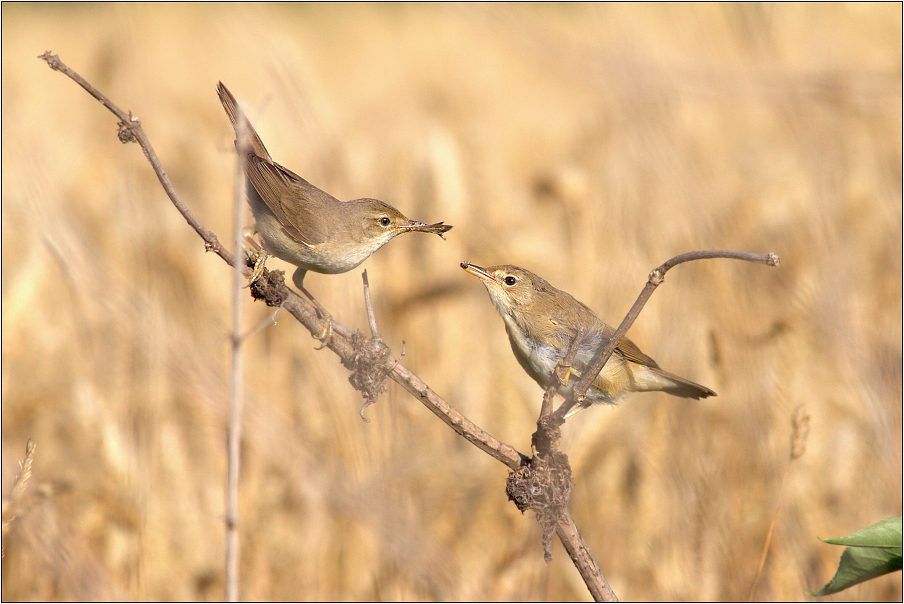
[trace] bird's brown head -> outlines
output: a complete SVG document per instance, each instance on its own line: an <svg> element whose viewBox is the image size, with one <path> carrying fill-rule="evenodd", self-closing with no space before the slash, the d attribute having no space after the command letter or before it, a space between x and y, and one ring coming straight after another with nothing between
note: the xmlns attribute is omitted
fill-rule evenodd
<svg viewBox="0 0 904 604"><path fill-rule="evenodd" d="M374 242L377 249L396 236L409 232L421 232L434 233L445 239L443 234L453 227L441 223L429 224L411 220L395 208L379 200L373 199L356 200L361 213L362 231L366 240Z"/></svg>
<svg viewBox="0 0 904 604"><path fill-rule="evenodd" d="M463 262L459 265L468 273L480 279L484 284L497 310L503 315L522 315L536 309L553 299L558 291L537 275L519 267L511 265L500 265L484 268L467 262Z"/></svg>

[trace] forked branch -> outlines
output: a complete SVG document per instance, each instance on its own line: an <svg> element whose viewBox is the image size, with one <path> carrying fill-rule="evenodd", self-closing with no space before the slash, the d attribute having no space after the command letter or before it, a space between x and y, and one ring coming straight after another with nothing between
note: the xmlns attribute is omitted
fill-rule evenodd
<svg viewBox="0 0 904 604"><path fill-rule="evenodd" d="M588 368L575 385L569 397L553 414L552 422L561 425L566 415L574 406L582 403L589 388L624 337L655 290L664 281L665 273L673 267L683 263L696 260L720 258L734 259L774 266L779 266L780 260L775 253L761 254L729 250L707 250L686 253L675 257L662 264L651 272L647 283L630 310L606 345L595 354Z"/></svg>
<svg viewBox="0 0 904 604"><path fill-rule="evenodd" d="M207 251L213 251L229 265L235 265L235 256L221 245L216 235L201 224L178 196L141 126L139 119L119 108L85 79L62 62L57 55L45 51L40 57L53 69L71 78L119 118L119 138L123 143L138 142L172 203L203 240ZM388 354L383 367L388 375L466 440L513 470L518 468L529 459L510 445L502 442L480 428L456 410L432 390L417 376ZM314 336L322 331L322 320L314 306L307 300L286 287L280 271L266 271L252 287L252 293L266 300L269 305L281 307L290 313ZM616 600L566 510L556 530L594 598L598 600ZM333 320L333 335L326 346L338 355L345 366L352 366L357 353L354 340L357 334ZM244 272L247 276L252 271L248 268Z"/></svg>
<svg viewBox="0 0 904 604"><path fill-rule="evenodd" d="M391 355L386 355L382 368L385 373L410 393L466 440L513 470L518 470L530 460L511 446L498 440L462 415L432 390L418 377ZM205 242L205 249L216 253L229 265L235 265L234 255L222 247L214 233L204 228L180 199L142 129L138 119L120 109L83 78L60 61L56 55L47 52L40 56L53 69L63 73L75 81L119 118L119 137L122 142L138 142L172 203ZM640 297L606 347L597 354L591 370L586 371L574 389L574 394L558 409L550 415L551 393L547 396L544 416L552 423L561 423L568 409L583 398L584 394L636 317L656 286L660 284L666 271L678 264L694 259L723 257L742 259L774 265L778 264L778 258L773 255L762 256L740 252L695 252L674 258L655 270ZM615 597L565 508L556 526L556 532L583 578L594 599L598 601L616 601ZM311 303L285 286L279 271L266 272L254 287L258 294L265 297L268 304L282 307L295 317L314 336L322 331L322 320ZM357 353L355 343L356 337L365 337L333 321L333 336L326 345L347 365L353 364ZM377 334L375 321L370 316L373 335ZM579 337L571 347L576 350Z"/></svg>

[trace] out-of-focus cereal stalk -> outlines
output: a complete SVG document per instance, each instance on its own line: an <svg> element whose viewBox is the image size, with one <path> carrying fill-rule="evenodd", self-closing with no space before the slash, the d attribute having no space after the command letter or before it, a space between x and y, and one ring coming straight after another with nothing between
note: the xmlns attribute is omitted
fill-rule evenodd
<svg viewBox="0 0 904 604"><path fill-rule="evenodd" d="M807 438L809 431L809 416L805 411L803 405L799 405L795 410L791 418L792 430L789 460L784 472L777 505L770 524L760 558L757 570L748 600L754 601L758 585L767 558L778 517L782 506L789 472L792 463L803 455L806 449Z"/></svg>
<svg viewBox="0 0 904 604"><path fill-rule="evenodd" d="M32 473L32 467L36 449L36 445L33 440L29 439L26 445L25 459L20 464L20 470L15 480L9 496L2 500L2 531L3 545L0 551L0 558L5 554L6 537L14 520L26 510L26 502L25 495Z"/></svg>

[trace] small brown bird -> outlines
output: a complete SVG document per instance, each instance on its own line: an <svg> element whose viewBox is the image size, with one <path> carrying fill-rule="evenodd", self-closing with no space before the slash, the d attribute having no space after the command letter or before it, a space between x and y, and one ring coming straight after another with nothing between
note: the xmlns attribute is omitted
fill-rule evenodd
<svg viewBox="0 0 904 604"><path fill-rule="evenodd" d="M579 327L584 327L584 337L569 371L578 378L590 363L595 352L602 347L616 330L602 321L586 306L567 293L556 288L535 274L515 266L503 265L486 268L463 262L461 267L484 283L492 301L504 321L513 352L524 369L544 390L554 378L554 372L566 354ZM714 391L663 370L631 341L624 337L588 391L584 406L572 408L567 417L594 403L616 404L629 392L663 391L678 397L699 399L717 395ZM569 372L559 383L558 393L566 397L575 384L568 384Z"/></svg>
<svg viewBox="0 0 904 604"><path fill-rule="evenodd" d="M298 267L293 276L293 282L327 315L302 284L307 271L330 274L346 272L356 267L393 238L404 233L413 232L435 233L441 237L453 227L441 223L429 224L410 220L392 206L375 199L359 199L342 202L314 186L298 175L273 161L256 132L239 108L235 98L220 81L216 90L236 133L235 148L242 158L245 173L249 182L248 199L265 251Z"/></svg>

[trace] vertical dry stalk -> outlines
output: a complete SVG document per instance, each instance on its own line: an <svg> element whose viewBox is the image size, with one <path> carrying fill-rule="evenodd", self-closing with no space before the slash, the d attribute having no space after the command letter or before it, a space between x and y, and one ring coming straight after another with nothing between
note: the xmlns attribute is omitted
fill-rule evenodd
<svg viewBox="0 0 904 604"><path fill-rule="evenodd" d="M227 503L225 527L226 531L226 600L232 602L238 601L239 593L239 578L238 485L239 479L243 405L242 394L242 364L241 311L243 295L244 269L244 256L239 252L242 248L243 214L243 197L246 184L241 158L238 158L237 165L236 188L234 198L234 237L236 254L234 258L232 348L231 391L227 443Z"/></svg>
<svg viewBox="0 0 904 604"><path fill-rule="evenodd" d="M795 409L791 419L792 431L789 459L784 472L777 505L769 527L748 601L754 601L757 589L768 554L780 511L782 506L791 463L805 453L807 437L809 432L809 416L805 411L802 404Z"/></svg>

